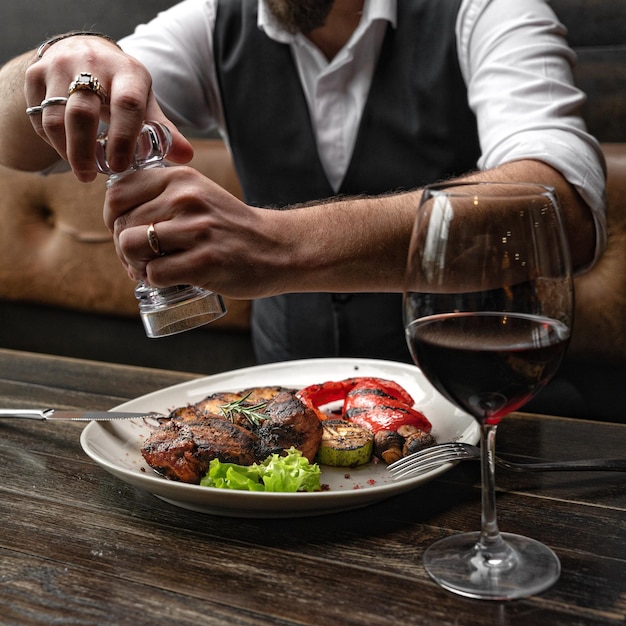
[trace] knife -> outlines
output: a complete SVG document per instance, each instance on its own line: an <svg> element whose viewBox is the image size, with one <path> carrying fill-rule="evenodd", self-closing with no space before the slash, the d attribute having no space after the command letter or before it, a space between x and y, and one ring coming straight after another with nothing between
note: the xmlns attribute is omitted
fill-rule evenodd
<svg viewBox="0 0 626 626"><path fill-rule="evenodd" d="M105 421L125 419L142 419L146 418L155 419L166 417L157 413L145 413L98 411L64 410L48 409L0 409L0 418L18 418L53 421L58 420L81 421Z"/></svg>

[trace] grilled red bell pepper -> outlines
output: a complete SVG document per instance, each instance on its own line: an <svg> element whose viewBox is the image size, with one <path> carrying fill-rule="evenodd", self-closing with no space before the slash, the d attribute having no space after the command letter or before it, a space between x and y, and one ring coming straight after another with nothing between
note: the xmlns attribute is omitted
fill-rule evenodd
<svg viewBox="0 0 626 626"><path fill-rule="evenodd" d="M383 429L396 431L400 426L411 425L425 432L430 432L432 425L422 413L413 408L414 401L407 391L395 382L384 379L368 377L358 377L312 385L301 390L298 395L303 402L317 413L319 418L323 420L329 417L319 408L329 403L343 399L342 418L370 429L375 433Z"/></svg>

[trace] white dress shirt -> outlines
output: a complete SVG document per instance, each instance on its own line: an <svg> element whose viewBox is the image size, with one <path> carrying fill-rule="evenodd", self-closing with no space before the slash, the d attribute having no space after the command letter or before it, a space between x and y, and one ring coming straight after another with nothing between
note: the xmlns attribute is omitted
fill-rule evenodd
<svg viewBox="0 0 626 626"><path fill-rule="evenodd" d="M585 97L572 83L572 66L576 59L565 41L565 30L545 0L462 0L456 28L459 62L468 90L468 101L477 119L481 149L477 168L485 170L513 160L534 159L549 163L576 187L594 212L597 237L596 256L603 250L607 236L604 197L604 172L596 156L601 153L597 141L588 134L578 114ZM302 34L291 35L280 28L266 9L263 0L259 0L259 27L271 38L290 45L307 101L321 161L333 188L337 191L348 167L360 121L387 24L396 25L397 0L366 0L358 27L342 50L330 61ZM167 116L180 126L208 132L217 128L228 143L212 50L217 0L184 0L120 42L125 50L142 61L153 74L155 93Z"/></svg>

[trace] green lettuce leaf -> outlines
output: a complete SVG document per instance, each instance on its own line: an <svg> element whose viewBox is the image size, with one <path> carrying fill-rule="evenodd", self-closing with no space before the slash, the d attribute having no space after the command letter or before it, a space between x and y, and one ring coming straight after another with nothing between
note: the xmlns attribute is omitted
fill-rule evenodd
<svg viewBox="0 0 626 626"><path fill-rule="evenodd" d="M224 463L216 459L211 462L208 471L201 481L200 485L209 487L253 491L282 492L304 492L321 491L321 470L317 464L312 464L304 457L300 451L292 447L287 451L286 456L272 454L265 461L248 466L243 466L231 463Z"/></svg>

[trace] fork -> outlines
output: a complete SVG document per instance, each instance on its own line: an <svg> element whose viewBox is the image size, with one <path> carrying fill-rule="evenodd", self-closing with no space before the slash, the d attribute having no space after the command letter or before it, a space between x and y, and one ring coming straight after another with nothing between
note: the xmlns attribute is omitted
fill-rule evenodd
<svg viewBox="0 0 626 626"><path fill-rule="evenodd" d="M478 447L469 444L458 442L451 442L436 445L426 449L407 456L391 464L387 468L395 480L402 479L429 471L447 463L464 460L480 460L481 453ZM578 470L617 471L626 471L626 459L600 459L548 462L515 463L496 456L496 464L514 471L567 471Z"/></svg>

